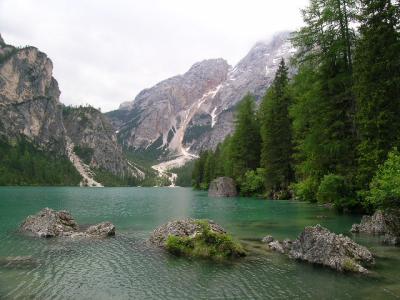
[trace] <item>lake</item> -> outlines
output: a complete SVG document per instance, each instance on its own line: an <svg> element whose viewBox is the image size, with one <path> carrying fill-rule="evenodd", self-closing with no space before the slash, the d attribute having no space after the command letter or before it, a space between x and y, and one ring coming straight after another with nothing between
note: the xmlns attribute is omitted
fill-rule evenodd
<svg viewBox="0 0 400 300"><path fill-rule="evenodd" d="M267 251L259 240L267 234L279 239L289 238L293 239L308 225L320 224L337 233L347 234L352 224L360 221L360 216L339 215L332 211L316 205L292 201L270 201L251 198L216 199L208 198L206 193L184 188L96 188L52 187L0 187L0 256L33 255L39 262L35 266L15 268L0 267L0 298L65 299L282 299L400 299L400 248L379 245L377 237L355 236L356 241L368 247L377 256L372 275L366 276L338 273L329 269L291 260L280 254ZM243 259L223 263L204 260L175 257L148 245L146 240L157 226L179 217L209 218L220 224L236 238L242 241L250 251L249 256ZM17 231L19 224L29 215L35 213L45 207L69 210L79 224L90 224L108 220L116 224L117 232L115 238L92 241L68 241L64 239L37 239L21 235Z"/></svg>

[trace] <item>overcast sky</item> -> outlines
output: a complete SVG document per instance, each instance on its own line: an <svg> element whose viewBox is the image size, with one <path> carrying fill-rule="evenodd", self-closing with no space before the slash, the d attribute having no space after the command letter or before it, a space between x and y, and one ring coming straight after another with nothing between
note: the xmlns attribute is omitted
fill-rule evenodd
<svg viewBox="0 0 400 300"><path fill-rule="evenodd" d="M47 53L54 63L54 77L58 80L61 91L61 101L66 104L83 104L88 103L105 111L116 109L121 102L133 100L137 93L166 78L183 73L194 63L203 59L223 57L232 65L238 62L258 40L266 39L278 31L296 29L302 24L300 10L309 2L306 0L130 0L0 0L0 32L7 43L19 46L32 45Z"/></svg>

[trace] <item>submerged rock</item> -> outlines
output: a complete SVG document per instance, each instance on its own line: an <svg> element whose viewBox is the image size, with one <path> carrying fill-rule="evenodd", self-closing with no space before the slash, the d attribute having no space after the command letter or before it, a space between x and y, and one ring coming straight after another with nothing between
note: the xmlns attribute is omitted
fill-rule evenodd
<svg viewBox="0 0 400 300"><path fill-rule="evenodd" d="M210 185L208 192L208 196L211 197L234 197L238 195L235 182L232 178L226 177L219 177L211 182Z"/></svg>
<svg viewBox="0 0 400 300"><path fill-rule="evenodd" d="M35 259L31 256L9 256L7 257L0 257L0 265L1 267L10 268L33 268L37 266L38 264L37 260Z"/></svg>
<svg viewBox="0 0 400 300"><path fill-rule="evenodd" d="M353 233L363 233L375 235L384 235L383 243L392 245L396 245L400 244L400 211L386 211L378 210L371 216L364 215L359 225L354 223L350 231Z"/></svg>
<svg viewBox="0 0 400 300"><path fill-rule="evenodd" d="M360 273L367 273L368 271L363 265L374 263L374 259L372 254L367 248L356 243L349 238L340 234L338 235L319 225L311 227L306 227L297 239L293 241L288 240L280 241L273 240L267 243L270 249L283 254L287 254L290 258L304 261L315 264L326 266L338 271L344 271Z"/></svg>
<svg viewBox="0 0 400 300"><path fill-rule="evenodd" d="M20 228L22 232L32 234L35 236L48 238L53 237L86 237L101 238L115 235L115 226L109 222L104 222L88 227L85 231L80 231L77 223L69 212L64 210L58 211L49 208L45 208L35 215L28 216L21 226Z"/></svg>
<svg viewBox="0 0 400 300"><path fill-rule="evenodd" d="M228 258L245 256L246 254L241 244L233 240L222 227L210 220L199 220L187 218L186 219L171 221L157 228L152 234L149 240L151 244L164 248L169 252L176 255L180 255L210 258Z"/></svg>

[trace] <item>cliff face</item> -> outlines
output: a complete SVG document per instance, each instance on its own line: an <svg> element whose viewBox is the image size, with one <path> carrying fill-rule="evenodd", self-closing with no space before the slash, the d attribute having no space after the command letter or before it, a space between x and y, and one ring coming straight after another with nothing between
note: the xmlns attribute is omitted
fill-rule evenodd
<svg viewBox="0 0 400 300"><path fill-rule="evenodd" d="M136 149L140 148L145 149L157 141L161 142L162 146L169 146L170 150L180 151L180 143L179 138L183 138L183 132L178 133L179 129L186 126L192 115L206 98L208 94L212 93L227 77L229 66L224 59L214 59L200 62L192 66L185 74L173 77L164 81L149 89L143 90L135 99L133 103L124 103L121 107L120 111L109 113L108 115L118 127L118 135L124 146L130 148ZM170 139L178 135L180 137L174 141Z"/></svg>
<svg viewBox="0 0 400 300"><path fill-rule="evenodd" d="M143 173L125 158L120 147L117 143L117 138L107 118L94 108L65 108L59 101L60 92L57 82L52 75L53 66L51 60L44 53L33 47L28 47L21 49L5 44L0 35L0 139L12 144L22 138L27 140L40 149L58 156L68 157L81 175L89 185L102 185L92 180L94 175L91 169L101 169L120 177L132 176L137 177L144 177ZM85 152L85 159L90 153L90 160L86 162L82 161L73 149Z"/></svg>
<svg viewBox="0 0 400 300"><path fill-rule="evenodd" d="M107 117L103 115L100 111L92 107L80 107L76 108L70 107L64 107L63 112L63 121L67 134L75 149L75 151L90 168L95 169L101 169L106 170L115 175L120 177L131 176L136 176L140 177L143 175L140 170L127 161L122 151L121 147L117 142L117 138L112 126Z"/></svg>
<svg viewBox="0 0 400 300"><path fill-rule="evenodd" d="M248 93L253 94L258 102L272 83L281 58L288 60L296 52L288 39L290 33L280 33L269 41L257 43L249 52L233 69L222 59L204 61L196 64L184 75L171 78L141 92L132 103L126 102L120 105L120 109L108 114L112 120L114 127L119 131L118 136L125 146L146 151L154 147L167 149L173 154L185 156L189 158L188 154L196 154L205 149L214 149L229 134L233 131L235 106Z"/></svg>
<svg viewBox="0 0 400 300"><path fill-rule="evenodd" d="M64 139L65 131L63 126L59 100L60 93L57 82L52 76L52 63L48 57L37 49L33 47L29 47L22 49L17 49L11 46L5 45L4 40L0 45L0 135L7 140L11 140L23 136L43 149L54 151L61 154L65 154L65 143Z"/></svg>

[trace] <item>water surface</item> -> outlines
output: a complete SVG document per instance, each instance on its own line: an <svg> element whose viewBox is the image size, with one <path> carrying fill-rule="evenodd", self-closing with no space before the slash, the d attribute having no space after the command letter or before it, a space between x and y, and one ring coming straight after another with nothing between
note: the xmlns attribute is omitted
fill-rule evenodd
<svg viewBox="0 0 400 300"><path fill-rule="evenodd" d="M332 270L293 261L279 254L268 252L258 240L268 234L280 239L296 237L305 226L319 223L337 233L347 234L351 224L360 220L359 216L337 215L332 211L311 204L288 201L268 201L250 198L210 199L206 193L184 188L104 188L98 189L38 187L33 188L13 187L0 188L0 256L33 255L38 261L38 265L16 268L0 267L0 298L61 299L271 299L400 299L400 248L381 246L376 238L364 236L354 237L356 241L370 248L378 256L372 277L337 273ZM148 246L145 242L154 228L173 218L188 217L213 219L233 234L235 238L242 240L250 250L250 255L242 260L224 263L178 258ZM27 215L35 213L44 207L69 210L80 224L89 224L109 220L117 226L117 237L99 241L68 241L57 239L33 239L18 234L16 230Z"/></svg>

